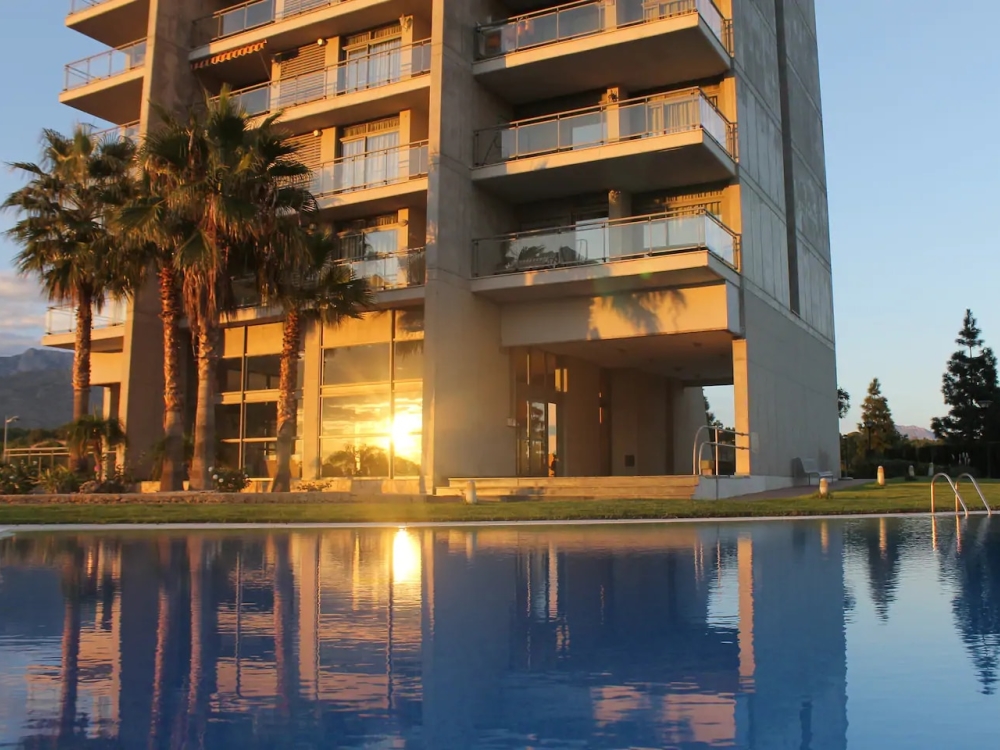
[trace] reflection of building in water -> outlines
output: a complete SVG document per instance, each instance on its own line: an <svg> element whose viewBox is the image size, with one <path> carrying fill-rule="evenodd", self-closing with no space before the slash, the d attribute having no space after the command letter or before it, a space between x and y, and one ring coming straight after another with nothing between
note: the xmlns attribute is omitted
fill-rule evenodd
<svg viewBox="0 0 1000 750"><path fill-rule="evenodd" d="M739 709L739 744L751 748L807 748L811 750L843 750L847 744L846 645L844 614L843 536L839 523L834 529L817 524L812 528L799 524L755 524L739 541L741 677L745 686Z"/></svg>
<svg viewBox="0 0 1000 750"><path fill-rule="evenodd" d="M50 734L114 738L126 747L215 747L235 741L359 747L380 742L406 748L519 747L551 740L596 747L665 746L691 749L718 746L836 750L846 746L846 685L841 534L789 525L754 525L723 539L710 527L507 531L405 530L278 534L244 537L205 534L155 542L135 537L102 548L95 559L85 539L78 544L83 574L65 582L64 636L59 647L32 672L31 720ZM713 616L713 600L732 599L733 617ZM78 631L78 647L66 632Z"/></svg>

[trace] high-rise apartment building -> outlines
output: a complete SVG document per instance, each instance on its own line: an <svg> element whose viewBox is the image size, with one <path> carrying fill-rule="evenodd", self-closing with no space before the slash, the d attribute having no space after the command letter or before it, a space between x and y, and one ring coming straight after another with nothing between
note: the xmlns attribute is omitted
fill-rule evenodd
<svg viewBox="0 0 1000 750"><path fill-rule="evenodd" d="M839 462L832 285L814 0L453 0L259 0L230 7L220 0L73 0L67 26L110 46L108 52L68 66L61 101L139 137L157 118L153 104L179 110L229 85L251 115L277 112L313 172L321 219L342 237L342 260L377 289L377 312L336 327L315 324L305 334L296 467L304 478L358 476L382 480L387 489L433 488L460 477L612 477L692 474L695 436L706 422L702 387L733 384L737 475L753 475L758 487L788 484L798 463L836 472ZM275 311L249 308L228 319L219 374L218 419L222 458L263 479L273 471L280 321ZM151 293L95 330L94 384L108 388L108 409L125 420L134 452L146 450L160 436L162 369L158 299ZM72 345L53 323L46 343Z"/></svg>

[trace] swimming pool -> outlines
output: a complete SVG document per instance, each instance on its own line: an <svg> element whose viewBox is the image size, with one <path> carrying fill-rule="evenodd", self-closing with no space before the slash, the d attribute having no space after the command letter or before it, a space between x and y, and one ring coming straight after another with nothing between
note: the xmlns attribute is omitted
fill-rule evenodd
<svg viewBox="0 0 1000 750"><path fill-rule="evenodd" d="M923 748L995 746L1000 702L1000 520L944 517L742 523L531 527L61 533L31 533L0 539L0 747L102 747L597 748Z"/></svg>

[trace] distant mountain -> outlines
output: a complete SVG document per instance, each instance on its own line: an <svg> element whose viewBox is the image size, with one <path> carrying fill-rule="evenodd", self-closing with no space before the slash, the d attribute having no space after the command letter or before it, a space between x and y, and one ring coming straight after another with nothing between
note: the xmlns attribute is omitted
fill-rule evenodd
<svg viewBox="0 0 1000 750"><path fill-rule="evenodd" d="M934 440L935 436L931 430L917 426L897 425L896 428L900 434L912 440Z"/></svg>
<svg viewBox="0 0 1000 750"><path fill-rule="evenodd" d="M54 350L29 349L19 355L0 357L0 420L7 416L20 416L17 427L28 428L51 428L61 426L72 419L72 397L71 374L73 358L72 353ZM94 403L99 405L101 392L98 388L91 398Z"/></svg>

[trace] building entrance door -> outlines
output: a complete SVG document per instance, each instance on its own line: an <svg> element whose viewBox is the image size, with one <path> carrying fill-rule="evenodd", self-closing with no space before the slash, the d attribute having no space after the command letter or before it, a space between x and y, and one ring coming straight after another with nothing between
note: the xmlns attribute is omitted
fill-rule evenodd
<svg viewBox="0 0 1000 750"><path fill-rule="evenodd" d="M519 401L518 434L518 476L535 477L551 477L562 476L561 457L562 436L559 417L559 407L557 403L530 399Z"/></svg>

